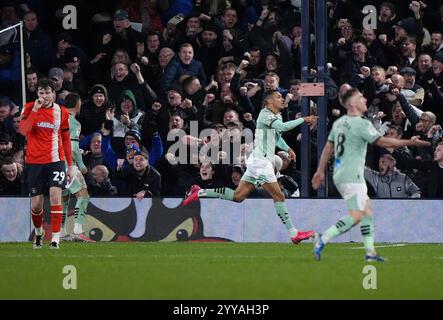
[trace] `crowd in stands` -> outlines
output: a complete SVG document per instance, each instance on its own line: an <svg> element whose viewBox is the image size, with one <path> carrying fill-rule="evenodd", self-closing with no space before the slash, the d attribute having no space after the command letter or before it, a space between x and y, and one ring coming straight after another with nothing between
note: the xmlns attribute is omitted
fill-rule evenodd
<svg viewBox="0 0 443 320"><path fill-rule="evenodd" d="M284 0L121 0L83 1L5 0L0 3L0 31L23 20L24 28L26 103L37 100L37 79L46 78L53 80L56 88L56 103L62 105L69 92L77 92L83 100L78 119L82 126L80 145L88 172L85 176L91 196L181 196L195 182L205 189L226 186L236 188L245 169L245 159L252 147L245 131L254 133L256 120L263 105L263 94L271 89L281 92L287 105L282 114L284 122L301 117L300 75L301 27L300 1ZM327 4L328 28L326 93L328 105L327 127L346 112L341 102L342 95L352 87L358 88L368 101L368 118L383 135L406 139L417 135L433 144L427 148L403 148L386 150L370 146L365 174L371 196L385 198L443 198L443 3L439 0L407 1L351 0L329 0ZM25 195L26 165L26 140L18 131L22 107L20 64L20 38L16 28L0 33L0 195ZM276 150L275 170L282 189L287 197L299 196L300 163L289 160L287 152ZM67 14L62 8L68 4L77 7L77 29L64 29L63 20ZM363 28L363 9L368 4L376 7L376 29ZM301 133L299 127L283 136L300 159ZM316 128L312 127L312 169L316 167ZM316 102L314 98L310 99L311 113L316 114ZM212 129L210 136L198 136L204 129ZM339 196L330 183L329 196ZM218 149L215 155L207 152L214 144ZM264 194L258 187L255 194L260 198ZM316 71L313 67L309 73L315 78ZM311 29L312 43L316 37ZM183 149L188 156L183 161Z"/></svg>

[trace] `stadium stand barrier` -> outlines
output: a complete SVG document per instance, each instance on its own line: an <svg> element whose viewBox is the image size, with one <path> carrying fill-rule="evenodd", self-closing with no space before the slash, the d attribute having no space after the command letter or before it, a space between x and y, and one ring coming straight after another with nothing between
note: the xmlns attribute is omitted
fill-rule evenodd
<svg viewBox="0 0 443 320"><path fill-rule="evenodd" d="M209 241L260 242L288 242L280 223L273 213L273 203L268 199L251 199L239 204L210 199L206 199L186 207L180 206L182 198L147 198L141 201L130 198L93 198L89 204L85 230L92 239L99 241ZM376 242L391 243L443 243L443 235L439 227L443 224L443 204L441 200L373 200L373 206L376 213L375 226L377 232ZM322 230L333 223L346 212L345 203L339 199L288 199L287 205L297 227L307 229ZM14 242L27 241L33 238L29 214L30 202L28 198L0 198L0 242ZM335 242L361 242L359 228L336 238ZM72 229L74 219L72 202L67 224L68 230ZM50 235L49 216L45 216L44 225L48 238Z"/></svg>

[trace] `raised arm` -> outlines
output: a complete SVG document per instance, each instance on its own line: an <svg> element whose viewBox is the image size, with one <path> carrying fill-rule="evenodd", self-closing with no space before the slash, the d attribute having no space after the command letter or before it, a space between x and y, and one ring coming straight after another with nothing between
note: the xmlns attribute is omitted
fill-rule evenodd
<svg viewBox="0 0 443 320"><path fill-rule="evenodd" d="M37 99L32 107L32 105L25 105L25 109L23 113L22 118L19 125L19 130L21 135L25 136L32 130L35 120L36 113L41 107L43 103L42 99Z"/></svg>
<svg viewBox="0 0 443 320"><path fill-rule="evenodd" d="M284 122L280 120L275 120L275 121L271 123L271 128L272 128L280 132L284 132L289 131L304 123L304 118L300 118L298 119L285 122Z"/></svg>
<svg viewBox="0 0 443 320"><path fill-rule="evenodd" d="M295 128L305 122L311 125L315 123L319 117L311 115L294 120L283 122L280 120L275 120L275 121L271 123L271 128L272 128L280 132L284 132L289 131Z"/></svg>
<svg viewBox="0 0 443 320"><path fill-rule="evenodd" d="M420 140L418 136L415 136L410 139L406 140L407 139L399 139L386 137L382 136L374 143L378 146L382 148L396 148L406 146L431 146L430 142L426 141Z"/></svg>

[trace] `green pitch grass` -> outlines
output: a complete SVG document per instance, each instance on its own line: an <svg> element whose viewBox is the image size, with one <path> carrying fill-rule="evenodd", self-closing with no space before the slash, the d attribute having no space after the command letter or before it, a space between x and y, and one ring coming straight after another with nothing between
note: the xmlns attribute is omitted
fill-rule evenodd
<svg viewBox="0 0 443 320"><path fill-rule="evenodd" d="M365 290L362 285L364 277L363 268L368 264L363 261L364 249L358 249L361 244L331 244L326 247L321 262L314 261L310 242L302 245L259 243L182 243L99 243L95 244L73 243L63 243L58 251L49 250L48 243L42 250L33 250L31 243L9 244L0 244L0 299L227 299L282 299L286 300L299 299L443 299L443 246L434 244L398 246L379 248L379 253L389 258L388 263L372 263L377 269L377 290ZM63 289L63 267L71 264L77 269L77 290L67 290Z"/></svg>

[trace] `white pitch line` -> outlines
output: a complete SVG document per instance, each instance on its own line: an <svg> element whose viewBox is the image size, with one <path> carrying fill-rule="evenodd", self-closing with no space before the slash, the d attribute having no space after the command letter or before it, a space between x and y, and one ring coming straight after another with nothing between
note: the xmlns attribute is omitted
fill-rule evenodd
<svg viewBox="0 0 443 320"><path fill-rule="evenodd" d="M1 257L12 258L30 258L43 257L48 258L52 257L73 258L113 258L116 256L108 255L64 255L56 254L52 255L36 255L32 254L28 255L22 254L24 255L13 255L15 254L9 255L4 255Z"/></svg>
<svg viewBox="0 0 443 320"><path fill-rule="evenodd" d="M374 246L375 248L379 248L396 247L402 247L407 245L405 244L391 244L393 245L388 245ZM346 248L344 249L351 250L356 250L365 249L364 245L363 247L356 247L350 248Z"/></svg>
<svg viewBox="0 0 443 320"><path fill-rule="evenodd" d="M173 259L178 258L183 258L188 259L191 255L158 255L154 254L134 255L79 255L59 254L55 253L54 255L36 255L32 254L28 255L24 254L22 255L14 254L8 255L4 255L1 257L10 258L34 258L39 257L50 258L54 257L57 258L118 258L116 259L123 258L169 258ZM211 259L265 259L286 258L286 256L274 256L252 255L231 255L227 256L223 255L216 255L208 257ZM195 255L195 258L200 258L200 255ZM204 259L209 258L205 256Z"/></svg>

